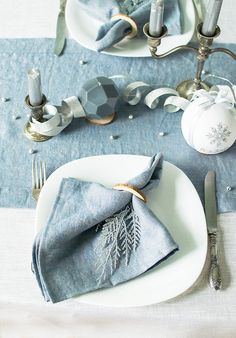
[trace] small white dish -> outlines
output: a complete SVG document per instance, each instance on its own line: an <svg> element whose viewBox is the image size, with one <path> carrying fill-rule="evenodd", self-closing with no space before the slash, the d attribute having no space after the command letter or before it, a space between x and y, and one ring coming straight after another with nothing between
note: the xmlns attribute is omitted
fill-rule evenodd
<svg viewBox="0 0 236 338"><path fill-rule="evenodd" d="M96 51L96 45L95 41L99 27L102 25L102 21L97 20L90 16L84 11L80 10L77 0L68 0L67 3L65 16L67 27L72 38L78 42L78 43L87 48ZM195 30L195 12L192 0L179 0L180 4L181 14L182 30L183 34L179 35L168 36L164 38L161 44L158 48L158 53L163 53L169 51L169 50L178 46L187 44L192 38ZM143 38L135 38L133 39L125 39L119 43L103 52L104 53L124 57L150 57L150 52L147 45L147 40Z"/></svg>
<svg viewBox="0 0 236 338"><path fill-rule="evenodd" d="M87 303L106 306L124 307L131 306L141 306L166 301L179 295L188 289L196 281L202 270L207 255L207 232L204 211L198 195L192 183L182 171L168 162L164 162L162 176L158 187L148 194L147 205L167 227L179 246L179 251L157 267L137 278L109 289L98 290L75 298L69 301ZM40 230L46 223L51 209L56 197L62 178L67 177L72 177L84 180L97 182L109 187L118 182L125 182L138 174L142 169L146 168L150 157L131 155L106 155L79 159L68 163L57 169L47 180L40 194L36 211L36 231Z"/></svg>

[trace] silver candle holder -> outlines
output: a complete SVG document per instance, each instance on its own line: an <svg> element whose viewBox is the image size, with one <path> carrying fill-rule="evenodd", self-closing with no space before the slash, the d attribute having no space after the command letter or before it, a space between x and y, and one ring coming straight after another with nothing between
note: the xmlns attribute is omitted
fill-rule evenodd
<svg viewBox="0 0 236 338"><path fill-rule="evenodd" d="M220 35L220 29L217 25L214 36L209 37L202 34L202 29L203 23L201 23L196 27L197 33L197 37L199 45L198 48L188 45L184 45L178 46L172 49L165 53L161 54L157 54L158 48L159 47L163 38L167 36L168 30L166 26L163 26L161 35L158 37L154 37L150 35L149 30L149 23L146 23L143 28L144 33L147 38L149 49L152 57L156 59L160 59L168 56L177 52L185 50L195 52L197 55L197 68L195 78L191 80L186 80L182 82L177 86L176 90L178 91L179 95L185 98L190 98L196 90L202 89L209 90L209 86L206 82L202 80L202 76L205 62L210 55L217 52L221 52L225 53L230 56L236 61L236 55L228 49L224 48L211 48L214 40L216 38Z"/></svg>
<svg viewBox="0 0 236 338"><path fill-rule="evenodd" d="M51 138L50 136L43 135L36 132L32 129L31 123L32 119L36 120L37 121L43 122L43 108L46 104L47 103L47 99L45 95L43 93L42 97L42 101L40 105L36 106L32 106L30 102L29 95L26 96L25 101L25 102L27 106L31 111L31 113L29 119L26 124L24 128L24 135L29 139L35 142L42 142L47 140Z"/></svg>

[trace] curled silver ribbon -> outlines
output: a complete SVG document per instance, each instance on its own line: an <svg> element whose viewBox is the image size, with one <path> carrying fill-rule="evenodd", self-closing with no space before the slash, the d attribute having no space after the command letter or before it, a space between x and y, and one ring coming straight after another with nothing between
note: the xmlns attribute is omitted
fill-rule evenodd
<svg viewBox="0 0 236 338"><path fill-rule="evenodd" d="M51 136L56 136L70 124L73 118L85 117L85 112L81 104L76 96L72 96L63 100L61 106L55 106L47 104L43 108L43 117L44 121L42 122L38 121L33 118L31 118L30 122L32 130L42 135Z"/></svg>
<svg viewBox="0 0 236 338"><path fill-rule="evenodd" d="M164 102L163 108L169 113L174 113L187 108L190 103L198 99L198 103L204 110L214 103L223 103L228 109L233 107L235 103L235 95L236 87L222 86L213 86L208 93L204 90L200 90L195 93L190 101L179 96L178 92L171 88L166 87L155 89L150 85L141 81L134 81L127 86L123 92L123 99L129 104L133 106L139 104L142 98L144 97L144 104L153 110L158 106L160 99L164 96L168 96ZM70 124L73 118L78 118L86 116L85 112L80 102L76 96L72 96L63 100L61 106L45 105L43 109L43 115L44 121L41 122L31 118L30 122L32 130L42 135L51 136L56 136ZM127 78L127 77L118 75L113 78Z"/></svg>
<svg viewBox="0 0 236 338"><path fill-rule="evenodd" d="M230 87L226 85L219 86L213 86L209 92L203 90L199 90L195 93L190 101L184 98L180 97L177 91L171 88L166 87L155 89L151 88L153 87L143 82L136 81L129 84L126 88L123 93L123 97L125 101L131 105L137 105L141 100L144 95L144 104L148 106L151 109L155 109L158 105L162 96L168 96L164 102L163 106L166 112L170 113L174 113L187 108L189 104L197 99L200 106L204 109L206 109L214 103L223 103L225 107L230 108L234 107L235 103L235 96L236 86ZM148 91L148 94L145 93Z"/></svg>
<svg viewBox="0 0 236 338"><path fill-rule="evenodd" d="M123 97L126 102L131 105L137 105L145 94L144 102L150 109L154 109L159 105L160 99L164 96L169 96L164 103L164 107L166 111L170 113L179 111L180 109L184 110L190 102L190 101L180 97L177 91L174 89L166 87L155 89L150 85L144 82L138 81L129 84L125 89L123 93ZM148 90L148 94L146 94L147 92Z"/></svg>

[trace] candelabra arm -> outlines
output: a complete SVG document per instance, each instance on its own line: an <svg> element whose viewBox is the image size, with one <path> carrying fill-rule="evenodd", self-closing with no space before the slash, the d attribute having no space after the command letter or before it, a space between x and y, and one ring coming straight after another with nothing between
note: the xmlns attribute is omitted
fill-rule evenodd
<svg viewBox="0 0 236 338"><path fill-rule="evenodd" d="M205 63L209 56L210 55L217 52L221 52L227 54L236 60L236 55L228 49L224 48L211 48L214 40L216 38L220 35L220 29L217 25L213 36L207 36L202 33L202 28L203 24L199 23L196 28L199 45L198 48L184 45L178 46L162 54L157 54L158 47L159 47L163 38L167 36L168 30L164 24L160 36L154 36L150 35L149 30L149 23L146 23L143 28L143 32L147 38L148 46L152 57L156 59L160 59L172 54L183 50L192 51L197 54L197 68L194 80L192 79L183 81L178 85L176 89L180 96L187 98L191 98L194 93L195 92L200 89L209 90L210 86L206 82L202 81L202 76Z"/></svg>
<svg viewBox="0 0 236 338"><path fill-rule="evenodd" d="M220 52L227 54L233 58L235 61L236 59L236 54L235 54L228 49L224 48L216 48L212 49L208 52L211 54L215 53Z"/></svg>
<svg viewBox="0 0 236 338"><path fill-rule="evenodd" d="M197 53L198 53L198 48L197 48L190 46L182 45L174 48L165 53L161 54L156 54L157 48L157 47L150 48L151 56L156 59L160 59L172 54L176 53L176 52L184 50L193 51Z"/></svg>
<svg viewBox="0 0 236 338"><path fill-rule="evenodd" d="M159 37L155 37L149 34L149 23L146 23L143 28L143 31L146 36L148 40L148 44L150 52L152 57L156 59L160 59L179 51L184 50L193 51L197 53L198 53L198 48L193 47L184 45L178 46L162 54L158 54L156 53L158 48L159 45L160 47L161 41L162 39L167 36L168 32L168 30L166 26L163 26L161 35Z"/></svg>

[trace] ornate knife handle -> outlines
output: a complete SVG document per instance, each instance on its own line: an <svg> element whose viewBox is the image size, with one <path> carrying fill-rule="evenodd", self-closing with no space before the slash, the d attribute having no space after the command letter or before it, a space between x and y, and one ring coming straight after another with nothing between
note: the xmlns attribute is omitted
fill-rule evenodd
<svg viewBox="0 0 236 338"><path fill-rule="evenodd" d="M219 265L218 261L217 250L217 246L216 233L211 233L213 234L209 234L209 239L210 253L210 257L211 261L210 264L209 281L209 285L216 290L220 290L222 285L222 283Z"/></svg>

